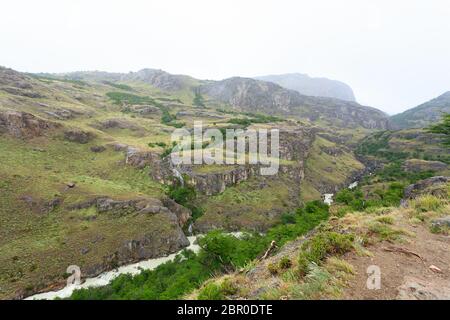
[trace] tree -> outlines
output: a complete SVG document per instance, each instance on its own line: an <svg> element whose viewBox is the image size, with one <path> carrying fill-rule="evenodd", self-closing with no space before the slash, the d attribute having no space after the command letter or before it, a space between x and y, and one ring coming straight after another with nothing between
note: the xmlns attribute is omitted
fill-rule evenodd
<svg viewBox="0 0 450 320"><path fill-rule="evenodd" d="M197 89L194 93L195 95L193 101L193 105L199 107L205 107L205 104L204 99L200 92Z"/></svg>
<svg viewBox="0 0 450 320"><path fill-rule="evenodd" d="M450 113L447 113L443 115L441 122L438 123L429 127L427 130L432 133L442 134L446 136L445 137L444 145L449 146L450 146Z"/></svg>

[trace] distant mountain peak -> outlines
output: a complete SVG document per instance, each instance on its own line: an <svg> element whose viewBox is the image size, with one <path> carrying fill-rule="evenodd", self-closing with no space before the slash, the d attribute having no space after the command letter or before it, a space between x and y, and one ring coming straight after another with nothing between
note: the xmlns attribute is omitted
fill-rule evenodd
<svg viewBox="0 0 450 320"><path fill-rule="evenodd" d="M286 74L271 75L255 77L255 79L276 83L281 86L288 89L294 90L304 95L334 98L354 102L355 98L353 91L349 85L339 81L321 77L310 77L309 75L300 73L288 73Z"/></svg>

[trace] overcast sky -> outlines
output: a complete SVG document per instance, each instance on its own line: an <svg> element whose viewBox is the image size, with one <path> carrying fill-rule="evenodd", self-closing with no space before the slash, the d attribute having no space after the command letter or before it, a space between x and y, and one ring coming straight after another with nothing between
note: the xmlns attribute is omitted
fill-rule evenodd
<svg viewBox="0 0 450 320"><path fill-rule="evenodd" d="M62 72L82 70L98 70L122 72L135 71L146 67L162 69L172 73L188 74L201 79L220 79L236 75L247 76L296 72L344 81L352 87L359 103L376 107L393 114L417 105L450 90L450 2L446 0L324 0L294 1L272 0L171 0L147 1L129 0L125 1L103 0L2 0L0 7L0 65L27 72Z"/></svg>

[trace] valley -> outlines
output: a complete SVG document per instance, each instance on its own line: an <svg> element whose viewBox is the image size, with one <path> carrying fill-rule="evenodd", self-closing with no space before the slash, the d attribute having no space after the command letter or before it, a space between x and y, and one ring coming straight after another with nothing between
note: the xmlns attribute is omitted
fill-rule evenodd
<svg viewBox="0 0 450 320"><path fill-rule="evenodd" d="M0 67L0 299L53 298L57 295L41 293L65 288L68 265L78 265L86 283L111 272L107 282L97 281L102 287L74 291L72 299L151 299L212 298L217 293L227 297L309 298L316 295L292 294L291 290L272 292L240 292L249 280L239 270L255 271L253 276L262 281L273 281L263 269L285 254L298 255L302 237L310 235L329 223L334 233L355 227L344 220L354 218L356 234L362 237L369 227L374 234L383 234L378 219L385 214L403 225L406 215L427 232L433 219L449 216L447 187L431 190L433 206L422 218L421 200L404 199L404 190L410 185L433 177L450 175L450 159L445 134L431 133L426 127L439 121L441 111L448 112L446 103L441 109L440 98L425 112L434 115L419 124L397 126L399 121L374 108L360 105L351 97L345 100L304 94L271 82L238 77L218 81L202 80L154 69L128 73L80 72L57 74L27 74ZM258 167L250 165L181 165L175 168L170 161L173 145L170 134L177 128L192 129L194 121L201 121L205 129L278 129L280 133L280 168L275 176L262 176ZM266 261L259 260L273 241L277 242L277 251ZM343 266L343 262L332 261L323 268L332 273ZM222 277L230 277L234 283L224 295ZM420 217L398 206L408 200ZM448 245L444 230L438 241ZM333 201L329 207L323 201L331 196ZM243 236L236 237L230 232L243 232ZM198 242L193 243L193 235L200 235ZM121 273L131 270L135 277ZM368 217L360 217L363 211L368 211ZM215 275L220 284L210 280ZM67 291L61 298L71 298ZM212 148L206 143L202 149ZM347 188L357 181L355 188Z"/></svg>

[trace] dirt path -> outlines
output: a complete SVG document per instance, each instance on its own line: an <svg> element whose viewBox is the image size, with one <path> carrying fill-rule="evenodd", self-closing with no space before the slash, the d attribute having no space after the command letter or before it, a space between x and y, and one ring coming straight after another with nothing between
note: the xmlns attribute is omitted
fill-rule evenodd
<svg viewBox="0 0 450 320"><path fill-rule="evenodd" d="M428 229L422 225L415 227L404 225L407 230L414 233L415 237L408 237L408 242L392 244L388 242L378 243L368 248L373 253L373 257L361 257L352 252L344 258L353 265L357 271L357 275L350 281L349 286L344 292L342 299L450 299L450 236L430 233ZM368 289L366 284L368 279L367 268L372 265L379 266L381 273L381 286L380 290ZM405 249L411 253L391 252L385 250L393 247ZM432 265L438 267L442 272L437 272L430 269ZM416 256L410 253L418 254L420 258Z"/></svg>

